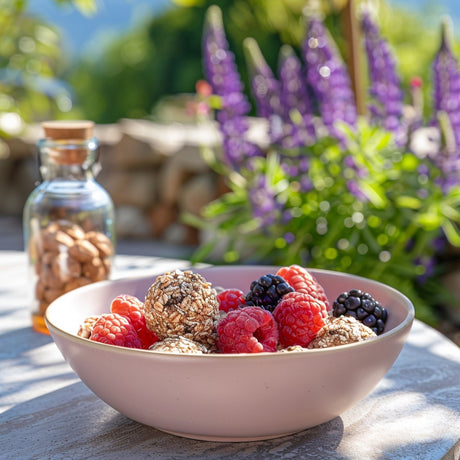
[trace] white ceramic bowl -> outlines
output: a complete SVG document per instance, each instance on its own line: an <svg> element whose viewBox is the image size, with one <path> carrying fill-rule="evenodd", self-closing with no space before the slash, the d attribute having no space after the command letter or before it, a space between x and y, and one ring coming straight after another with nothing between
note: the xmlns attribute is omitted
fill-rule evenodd
<svg viewBox="0 0 460 460"><path fill-rule="evenodd" d="M392 366L404 344L414 319L414 308L409 299L394 289L374 281L337 272L310 270L324 288L331 303L341 292L356 288L370 293L387 308L389 315L385 333L374 339L359 343L325 349L286 353L271 353L228 355L179 355L118 347L94 342L76 336L81 320L90 315L107 313L112 299L119 294L131 294L143 299L156 274L146 277L101 282L72 291L53 302L47 309L46 320L50 333L65 359L89 389L109 405L129 418L169 433L196 439L220 441L246 441L272 438L300 431L328 421L341 414L369 394ZM228 266L194 269L216 286L239 288L246 293L250 282L267 273L273 273L276 268L260 266Z"/></svg>

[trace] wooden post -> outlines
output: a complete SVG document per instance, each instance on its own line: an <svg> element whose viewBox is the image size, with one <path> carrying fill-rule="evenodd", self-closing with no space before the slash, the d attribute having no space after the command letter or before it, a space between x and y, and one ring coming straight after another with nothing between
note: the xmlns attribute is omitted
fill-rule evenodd
<svg viewBox="0 0 460 460"><path fill-rule="evenodd" d="M347 63L350 75L352 87L354 93L357 110L359 115L364 115L366 111L365 103L363 77L362 54L361 31L355 12L355 0L347 0L341 14L342 19L344 26L345 43L347 54Z"/></svg>

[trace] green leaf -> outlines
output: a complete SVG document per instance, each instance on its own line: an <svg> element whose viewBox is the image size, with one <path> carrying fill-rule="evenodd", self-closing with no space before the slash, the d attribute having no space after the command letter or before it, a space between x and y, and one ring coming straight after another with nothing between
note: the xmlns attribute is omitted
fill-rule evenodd
<svg viewBox="0 0 460 460"><path fill-rule="evenodd" d="M414 220L420 225L424 228L428 230L433 230L440 227L444 220L442 216L438 214L431 212L426 212L418 215L419 216L414 216Z"/></svg>
<svg viewBox="0 0 460 460"><path fill-rule="evenodd" d="M421 208L422 204L421 200L414 197L413 197L405 195L397 197L396 198L396 205L400 207L413 209L415 210Z"/></svg>
<svg viewBox="0 0 460 460"><path fill-rule="evenodd" d="M204 2L204 0L172 0L174 3L181 7L194 7L202 5Z"/></svg>
<svg viewBox="0 0 460 460"><path fill-rule="evenodd" d="M451 206L447 204L443 204L442 203L441 208L443 215L452 220L457 221L455 222L460 222L460 211Z"/></svg>
<svg viewBox="0 0 460 460"><path fill-rule="evenodd" d="M216 238L205 243L200 245L200 246L192 255L191 259L190 259L192 264L194 265L207 259L207 258L214 248L216 247L217 243L217 238Z"/></svg>
<svg viewBox="0 0 460 460"><path fill-rule="evenodd" d="M381 247L368 227L367 226L363 228L362 232L364 239L367 244L372 250L373 254L379 253L381 249Z"/></svg>
<svg viewBox="0 0 460 460"><path fill-rule="evenodd" d="M460 247L460 232L457 226L454 225L451 221L447 220L446 220L442 223L442 227L447 238L449 242L453 245L457 247Z"/></svg>
<svg viewBox="0 0 460 460"><path fill-rule="evenodd" d="M71 1L74 5L80 12L86 16L90 16L95 14L97 11L97 5L95 1L96 0L71 0Z"/></svg>
<svg viewBox="0 0 460 460"><path fill-rule="evenodd" d="M402 161L400 163L401 169L405 170L406 171L415 171L419 164L419 159L414 156L416 155L410 154L406 154L402 157Z"/></svg>
<svg viewBox="0 0 460 460"><path fill-rule="evenodd" d="M383 208L387 205L388 201L382 188L376 184L371 184L363 181L359 183L361 189L366 195L372 203L372 204L378 208Z"/></svg>
<svg viewBox="0 0 460 460"><path fill-rule="evenodd" d="M209 226L209 222L208 224L202 217L189 213L183 213L181 216L181 221L186 224L199 229L203 229Z"/></svg>

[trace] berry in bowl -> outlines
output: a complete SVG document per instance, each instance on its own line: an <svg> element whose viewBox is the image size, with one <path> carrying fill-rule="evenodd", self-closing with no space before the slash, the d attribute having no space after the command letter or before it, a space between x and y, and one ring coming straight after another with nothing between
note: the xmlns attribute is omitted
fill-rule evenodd
<svg viewBox="0 0 460 460"><path fill-rule="evenodd" d="M335 418L369 394L392 366L404 345L414 319L414 308L409 299L395 289L372 280L337 272L307 269L298 266L280 267L256 266L221 266L154 274L146 277L101 282L72 291L53 302L47 309L46 320L50 333L64 357L88 388L113 408L132 419L170 433L196 439L219 441L244 441L274 438L307 429Z"/></svg>

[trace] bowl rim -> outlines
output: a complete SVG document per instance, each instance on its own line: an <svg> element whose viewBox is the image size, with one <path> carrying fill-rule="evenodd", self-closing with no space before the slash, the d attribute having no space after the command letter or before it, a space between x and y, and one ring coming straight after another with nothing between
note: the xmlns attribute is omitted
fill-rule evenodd
<svg viewBox="0 0 460 460"><path fill-rule="evenodd" d="M153 270L151 274L144 274L140 276L126 276L114 279L101 281L80 287L62 295L48 306L45 315L45 321L49 329L74 342L90 347L94 346L103 350L111 350L116 353L138 353L150 355L167 357L173 359L237 359L274 358L279 355L293 355L325 353L340 353L352 348L370 346L378 342L386 340L397 334L402 330L410 326L415 318L415 309L413 303L407 296L391 286L375 280L361 276L337 271L313 268L306 268L313 275L318 274L333 274L340 277L351 277L358 281L363 280L369 283L383 286L391 292L402 298L407 307L407 313L404 319L394 328L375 337L368 338L364 341L324 348L312 349L307 349L289 352L232 353L184 354L150 350L146 349L132 348L92 341L69 332L57 326L49 317L50 313L56 306L65 301L65 297L74 295L76 291L80 292L93 290L105 285L110 285L118 282L139 280L160 275L167 272ZM201 271L226 268L230 266L215 265L217 266L196 267ZM241 267L272 268L275 266L261 265L230 265L236 268ZM180 270L193 270L195 267L187 267Z"/></svg>

